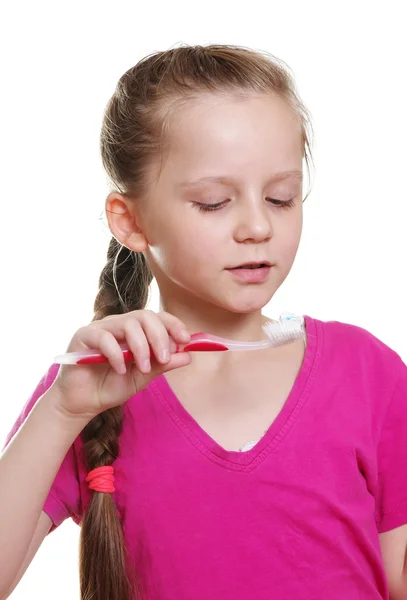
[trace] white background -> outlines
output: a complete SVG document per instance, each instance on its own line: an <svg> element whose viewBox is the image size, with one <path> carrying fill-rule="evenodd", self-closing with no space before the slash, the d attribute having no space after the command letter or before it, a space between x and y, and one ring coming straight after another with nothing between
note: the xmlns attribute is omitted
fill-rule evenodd
<svg viewBox="0 0 407 600"><path fill-rule="evenodd" d="M267 308L267 314L276 318L284 309L326 320L337 320L364 326L407 359L406 294L406 161L407 117L406 67L407 47L402 2L333 2L252 0L242 4L226 1L145 3L135 2L19 2L15 0L2 7L1 62L1 319L2 323L0 439L2 443L25 402L56 355L64 351L75 330L91 320L93 303L110 236L104 217L104 201L108 191L99 156L99 133L103 111L120 75L145 55L182 43L233 43L266 50L286 61L294 73L300 95L312 113L316 137L313 191L304 206L304 232L297 259L290 275ZM11 599L69 600L78 597L78 527L69 520L46 539ZM154 292L151 307L159 306Z"/></svg>

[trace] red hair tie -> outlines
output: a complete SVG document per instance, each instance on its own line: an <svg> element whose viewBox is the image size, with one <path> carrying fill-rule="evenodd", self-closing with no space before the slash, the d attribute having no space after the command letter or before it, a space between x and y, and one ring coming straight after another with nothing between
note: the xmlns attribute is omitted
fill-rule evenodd
<svg viewBox="0 0 407 600"><path fill-rule="evenodd" d="M99 492L106 493L111 493L115 491L114 484L114 470L113 466L102 466L94 469L87 474L86 480L89 484L89 489Z"/></svg>

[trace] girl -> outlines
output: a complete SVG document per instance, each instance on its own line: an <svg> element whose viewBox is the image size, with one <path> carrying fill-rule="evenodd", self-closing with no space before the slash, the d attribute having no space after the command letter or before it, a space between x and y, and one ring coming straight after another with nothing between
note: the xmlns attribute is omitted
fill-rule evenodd
<svg viewBox="0 0 407 600"><path fill-rule="evenodd" d="M209 600L401 599L406 597L407 479L404 474L407 451L407 369L397 354L367 331L355 326L305 317L306 340L256 353L174 353L175 343L186 343L194 331L205 331L234 339L259 340L265 319L261 311L287 277L298 249L302 227L303 161L310 167L310 119L283 62L247 49L227 46L181 47L147 57L123 75L106 109L101 136L102 160L113 186L105 205L112 237L95 304L94 321L75 332L67 351L95 348L108 357L108 365L50 367L15 423L0 462L0 597L9 597L46 535L71 516L81 527L80 558L81 599L101 600ZM153 276L159 285L162 311L157 314L144 309ZM135 363L125 365L119 343L126 341L135 355Z"/></svg>

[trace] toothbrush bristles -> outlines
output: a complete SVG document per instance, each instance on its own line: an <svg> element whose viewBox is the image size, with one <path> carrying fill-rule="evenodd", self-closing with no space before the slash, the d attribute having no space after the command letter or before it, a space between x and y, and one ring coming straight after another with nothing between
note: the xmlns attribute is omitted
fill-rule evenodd
<svg viewBox="0 0 407 600"><path fill-rule="evenodd" d="M298 339L305 339L305 332L302 326L289 329L290 328L284 326L281 322L268 322L263 325L263 330L269 339L273 342L273 346L278 346L286 344L294 341Z"/></svg>

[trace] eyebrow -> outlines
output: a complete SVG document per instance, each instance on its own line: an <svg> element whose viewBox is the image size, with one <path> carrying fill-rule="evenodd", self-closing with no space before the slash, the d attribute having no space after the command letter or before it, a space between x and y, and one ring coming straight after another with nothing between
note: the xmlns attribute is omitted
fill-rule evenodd
<svg viewBox="0 0 407 600"><path fill-rule="evenodd" d="M229 184L234 183L234 179L229 177L223 176L216 176L212 177L204 177L199 179L195 181L185 181L180 183L180 187L190 187L197 186L203 183L214 183ZM290 170L276 173L268 180L268 183L281 181L290 178L294 178L303 181L303 172L299 170Z"/></svg>

